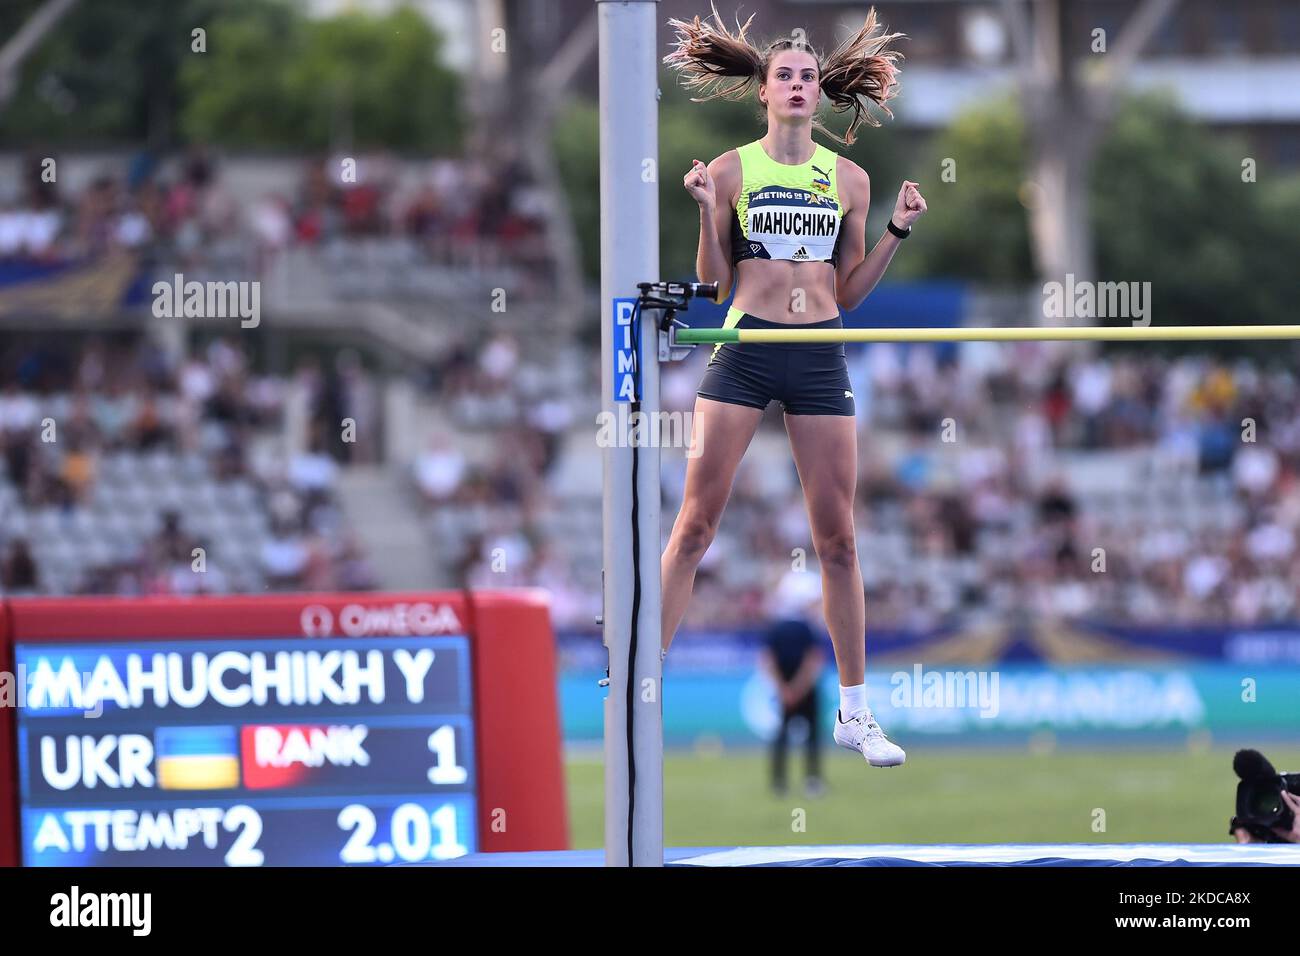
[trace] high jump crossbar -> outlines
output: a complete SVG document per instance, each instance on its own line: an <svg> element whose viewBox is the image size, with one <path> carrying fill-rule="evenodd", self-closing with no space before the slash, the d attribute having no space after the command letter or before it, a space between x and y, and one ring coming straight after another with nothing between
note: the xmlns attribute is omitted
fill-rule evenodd
<svg viewBox="0 0 1300 956"><path fill-rule="evenodd" d="M1092 341L1096 342L1246 340L1277 340L1300 339L1300 325L1221 325L1217 326L1015 327L885 328L802 329L797 326L785 329L713 328L673 328L669 334L671 344L681 346L723 343L906 342L943 342Z"/></svg>

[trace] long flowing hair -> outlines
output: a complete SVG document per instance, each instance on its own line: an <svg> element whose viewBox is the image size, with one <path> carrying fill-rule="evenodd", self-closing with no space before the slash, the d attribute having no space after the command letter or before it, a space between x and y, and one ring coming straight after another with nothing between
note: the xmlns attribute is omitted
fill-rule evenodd
<svg viewBox="0 0 1300 956"><path fill-rule="evenodd" d="M874 6L869 11L863 26L825 58L800 37L782 37L760 48L749 39L748 31L753 15L733 32L726 27L711 0L712 18L703 20L697 15L690 22L671 18L668 25L677 31L672 51L663 62L682 76L682 86L701 95L691 97L696 103L718 98L742 100L765 81L772 58L778 52L791 49L810 53L817 61L821 89L836 113L853 112L851 122L843 137L835 134L814 117L813 126L844 145L853 145L856 131L861 124L881 125L871 111L872 104L892 118L886 102L897 94L900 52L888 49L888 44L906 34L885 32L878 24Z"/></svg>

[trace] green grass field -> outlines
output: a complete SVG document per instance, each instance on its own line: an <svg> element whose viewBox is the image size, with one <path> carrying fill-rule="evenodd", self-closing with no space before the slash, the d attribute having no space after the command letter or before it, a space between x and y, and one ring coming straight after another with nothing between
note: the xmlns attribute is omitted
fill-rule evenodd
<svg viewBox="0 0 1300 956"><path fill-rule="evenodd" d="M1232 814L1236 780L1231 768L1233 749L1081 750L940 749L923 746L910 748L906 766L888 769L869 768L861 758L831 747L824 752L827 793L811 799L795 786L781 799L767 789L767 756L758 750L720 753L670 752L665 757L665 845L674 846L913 843L1118 842L1228 843L1227 824ZM572 847L593 848L603 845L603 770L600 754L571 754L566 757ZM1300 751L1265 746L1264 752L1281 771L1300 767ZM1104 832L1094 831L1095 810L1105 810ZM791 781L801 781L802 758L794 758ZM804 831L795 829L803 809Z"/></svg>

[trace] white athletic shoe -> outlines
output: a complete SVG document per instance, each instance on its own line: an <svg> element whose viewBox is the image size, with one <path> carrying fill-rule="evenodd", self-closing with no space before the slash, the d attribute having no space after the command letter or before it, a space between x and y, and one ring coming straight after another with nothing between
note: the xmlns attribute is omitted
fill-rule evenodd
<svg viewBox="0 0 1300 956"><path fill-rule="evenodd" d="M905 751L889 740L869 710L845 722L840 719L838 709L833 739L841 746L860 752L872 767L890 767L904 764L906 757Z"/></svg>

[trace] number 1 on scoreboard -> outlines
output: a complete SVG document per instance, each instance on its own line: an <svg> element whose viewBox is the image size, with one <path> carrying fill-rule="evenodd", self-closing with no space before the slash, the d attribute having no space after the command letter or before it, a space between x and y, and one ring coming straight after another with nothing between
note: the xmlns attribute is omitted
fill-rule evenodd
<svg viewBox="0 0 1300 956"><path fill-rule="evenodd" d="M468 778L468 769L457 764L454 727L444 726L429 735L427 742L428 747L436 759L435 765L429 769L427 775L430 783L437 785L462 785Z"/></svg>

